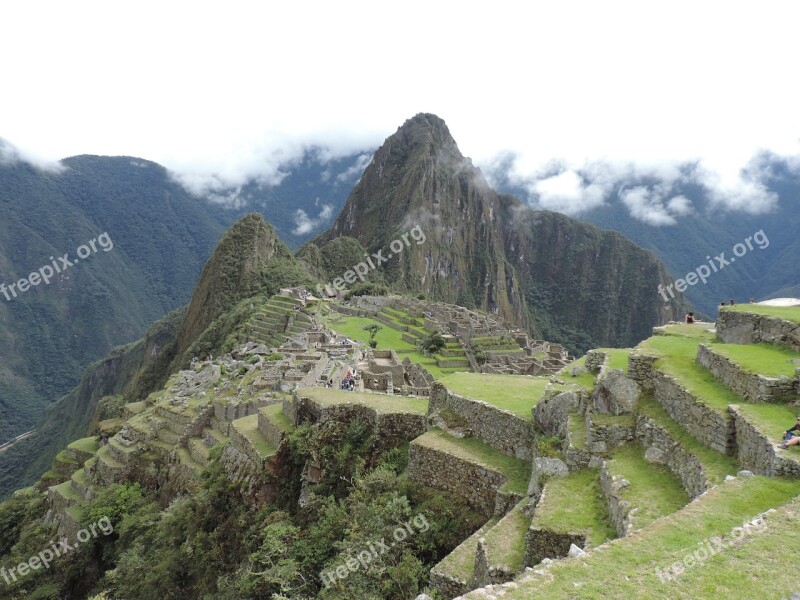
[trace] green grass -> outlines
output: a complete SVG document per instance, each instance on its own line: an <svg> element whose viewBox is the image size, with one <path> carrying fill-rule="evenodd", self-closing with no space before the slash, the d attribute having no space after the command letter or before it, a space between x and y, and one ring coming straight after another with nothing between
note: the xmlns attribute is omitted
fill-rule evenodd
<svg viewBox="0 0 800 600"><path fill-rule="evenodd" d="M485 539L488 561L491 566L501 564L509 566L513 571L520 571L524 568L523 560L525 549L525 537L530 524L530 518L523 513L524 500L515 507L495 526L486 533Z"/></svg>
<svg viewBox="0 0 800 600"><path fill-rule="evenodd" d="M328 388L306 388L297 391L298 397L307 398L324 405L353 404L362 404L370 407L381 413L409 413L423 415L427 414L428 406L428 399L424 397L410 396L399 396L369 393L361 393Z"/></svg>
<svg viewBox="0 0 800 600"><path fill-rule="evenodd" d="M599 348L598 351L608 354L606 365L610 368L622 370L623 372L627 373L628 369L628 358L633 348L627 348L623 349L617 348Z"/></svg>
<svg viewBox="0 0 800 600"><path fill-rule="evenodd" d="M573 447L580 449L585 449L586 445L587 430L585 420L582 415L573 412L568 415L568 428L570 435L570 440Z"/></svg>
<svg viewBox="0 0 800 600"><path fill-rule="evenodd" d="M788 590L797 590L796 556L800 549L800 537L792 535L798 521L797 504L793 503L768 518L765 533L744 536L740 547L728 547L710 556L704 563L692 566L674 581L661 581L656 572L680 560L715 536L730 539L730 531L769 508L783 506L800 492L800 480L755 477L747 479L741 478L717 487L676 513L653 523L644 530L613 542L580 561L571 560L557 561L549 568L547 577L539 577L506 593L503 600L521 600L531 598L577 598L595 600L610 598L728 598L740 599L788 597Z"/></svg>
<svg viewBox="0 0 800 600"><path fill-rule="evenodd" d="M579 376L571 376L571 371L573 368L584 369L585 367L586 357L585 355L567 365L558 372L558 374L564 381L577 384L579 387L591 390L595 386L596 375L587 371L582 372Z"/></svg>
<svg viewBox="0 0 800 600"><path fill-rule="evenodd" d="M720 412L727 412L728 405L733 404L744 403L743 399L713 377L713 375L695 361L699 339L673 335L658 335L650 338L641 343L639 347L649 353L663 357L653 365L659 370L674 377L694 395L699 401Z"/></svg>
<svg viewBox="0 0 800 600"><path fill-rule="evenodd" d="M54 487L54 490L67 499L72 501L77 502L84 500L84 498L74 490L72 488L71 482L72 481L68 480Z"/></svg>
<svg viewBox="0 0 800 600"><path fill-rule="evenodd" d="M796 423L796 418L800 413L800 408L779 404L747 404L741 403L738 407L743 416L773 443L778 444L783 440L783 435L788 428ZM800 459L800 446L794 446L784 451L777 450L788 456Z"/></svg>
<svg viewBox="0 0 800 600"><path fill-rule="evenodd" d="M526 493L531 471L530 463L506 455L485 444L476 438L455 438L438 429L432 429L412 442L444 452L482 466L493 471L499 472L507 477L509 481L500 489L523 494Z"/></svg>
<svg viewBox="0 0 800 600"><path fill-rule="evenodd" d="M715 339L714 334L707 331L707 330L711 324L707 323L686 324L680 323L678 324L671 324L658 329L662 334L671 335L678 335L680 336L711 340Z"/></svg>
<svg viewBox="0 0 800 600"><path fill-rule="evenodd" d="M484 401L499 408L507 410L527 420L532 418L532 409L542 397L549 382L549 378L517 375L498 375L471 373L455 373L443 378L440 382L453 392L471 398Z"/></svg>
<svg viewBox="0 0 800 600"><path fill-rule="evenodd" d="M631 503L637 509L633 516L634 527L640 528L663 516L673 513L688 503L689 497L678 478L664 465L652 464L645 460L642 447L637 444L626 444L614 449L612 460L605 462L611 474L623 477L630 482L630 486L620 490L620 496Z"/></svg>
<svg viewBox="0 0 800 600"><path fill-rule="evenodd" d="M706 476L712 485L722 482L727 474L734 475L738 470L735 460L711 449L699 442L681 426L671 418L662 406L651 396L642 396L638 401L637 411L653 420L657 424L666 430L675 441L698 459L705 469Z"/></svg>
<svg viewBox="0 0 800 600"><path fill-rule="evenodd" d="M726 306L722 311L733 311L751 313L780 318L800 324L800 307L777 307L758 305L744 304L742 305Z"/></svg>
<svg viewBox="0 0 800 600"><path fill-rule="evenodd" d="M288 417L283 413L282 408L283 408L282 403L276 403L260 409L262 413L269 417L269 420L278 428L284 432L289 432L293 430L294 426Z"/></svg>
<svg viewBox="0 0 800 600"><path fill-rule="evenodd" d="M590 546L595 546L617 536L615 530L611 524L599 486L599 471L595 469L585 469L574 472L563 478L553 477L545 483L544 494L535 510L532 525L537 528L565 533L569 532L586 534Z"/></svg>
<svg viewBox="0 0 800 600"><path fill-rule="evenodd" d="M412 362L419 363L437 379L458 371L468 371L470 368L442 368L438 366L435 357L427 357L417 350L416 346L402 339L403 332L396 330L377 320L370 318L345 316L331 319L328 324L336 332L353 340L365 343L369 341L369 332L362 330L365 325L378 324L382 329L377 332L375 339L378 344L376 349L393 349L399 353L402 352L403 357L408 357Z"/></svg>
<svg viewBox="0 0 800 600"><path fill-rule="evenodd" d="M261 458L266 458L275 454L277 451L272 445L268 443L258 430L258 415L255 414L232 421L233 427L242 435L250 441L252 447Z"/></svg>
<svg viewBox="0 0 800 600"><path fill-rule="evenodd" d="M736 344L715 343L708 345L710 349L729 358L747 372L753 374L759 374L769 377L778 377L785 376L793 379L800 364L796 364L790 361L800 359L800 353L794 352L784 347L766 343L742 345Z"/></svg>
<svg viewBox="0 0 800 600"><path fill-rule="evenodd" d="M493 517L457 547L436 566L436 571L455 577L462 581L469 582L473 576L478 539L483 536L491 528L495 526L500 519Z"/></svg>

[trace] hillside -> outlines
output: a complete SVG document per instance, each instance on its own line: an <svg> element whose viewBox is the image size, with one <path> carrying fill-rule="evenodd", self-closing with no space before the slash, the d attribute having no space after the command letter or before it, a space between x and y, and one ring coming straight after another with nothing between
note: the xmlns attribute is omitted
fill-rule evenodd
<svg viewBox="0 0 800 600"><path fill-rule="evenodd" d="M384 142L373 158L330 230L315 240L317 247L343 235L356 239L370 254L383 250L385 279L401 292L426 294L430 297L494 312L532 330L537 336L561 342L577 353L598 345L632 345L647 335L650 327L683 314L686 305L681 296L666 306L654 290L671 281L663 265L650 253L642 250L621 236L554 213L530 211L516 198L497 194L470 161L461 154L444 121L434 115L421 114L409 120ZM418 227L426 238L407 244L403 252L390 252L390 243Z"/></svg>
<svg viewBox="0 0 800 600"><path fill-rule="evenodd" d="M150 324L187 301L204 261L224 229L221 223L208 215L200 203L170 179L164 167L134 159L84 156L63 160L63 172L40 171L25 162L0 163L0 283L12 284L48 266L64 255L73 263L79 247L107 233L87 259L54 276L47 285L41 283L18 296L0 297L0 438L4 441L31 428L47 408L77 384L84 369L115 346L138 339Z"/></svg>
<svg viewBox="0 0 800 600"><path fill-rule="evenodd" d="M782 450L777 445L795 413L786 403L798 401L796 363L800 363L800 315L789 309L734 307L724 310L715 333L708 323L667 325L633 349L596 349L553 376L471 373L466 366L420 378L423 358L400 342L437 326L450 341L458 319L483 318L456 306L395 296L363 297L351 303L307 301L300 290L248 298L248 316L229 331L233 352L188 365L144 400L121 405L108 439L78 439L60 452L44 480L0 506L2 564L18 564L56 534L70 540L94 522L103 528L79 551L0 590L4 594L68 594L74 597L245 597L411 598L424 591L439 598L480 597L502 588L507 598L570 597L577 583L585 597L706 596L709 588L742 599L767 590L767 585L791 586L790 557L774 548L796 516L795 498L800 492L800 460L794 447ZM353 319L373 319L393 332L370 348ZM714 552L677 571L687 550L717 539ZM329 388L324 382L342 380L347 368L359 371L354 391ZM349 563L362 549L393 539L387 550Z"/></svg>

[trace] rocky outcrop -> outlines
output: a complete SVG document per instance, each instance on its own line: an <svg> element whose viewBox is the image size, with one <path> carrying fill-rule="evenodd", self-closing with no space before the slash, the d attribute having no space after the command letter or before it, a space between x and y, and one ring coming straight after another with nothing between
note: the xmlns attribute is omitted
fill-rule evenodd
<svg viewBox="0 0 800 600"><path fill-rule="evenodd" d="M593 410L597 413L617 415L630 413L635 407L641 391L636 381L625 375L621 370L604 368L598 377L592 395Z"/></svg>

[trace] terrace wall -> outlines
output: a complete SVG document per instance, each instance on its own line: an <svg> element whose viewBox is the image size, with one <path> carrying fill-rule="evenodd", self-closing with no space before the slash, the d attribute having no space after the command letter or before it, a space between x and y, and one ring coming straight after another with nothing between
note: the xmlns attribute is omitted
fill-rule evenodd
<svg viewBox="0 0 800 600"><path fill-rule="evenodd" d="M408 474L411 481L453 493L462 498L472 507L488 517L494 514L497 490L506 483L507 479L504 475L445 452L412 442L409 448Z"/></svg>
<svg viewBox="0 0 800 600"><path fill-rule="evenodd" d="M726 356L716 352L702 343L698 349L696 360L726 386L750 402L785 402L798 398L798 378L781 377L775 378L747 372L739 365Z"/></svg>
<svg viewBox="0 0 800 600"><path fill-rule="evenodd" d="M447 407L468 421L475 437L503 453L524 460L531 460L535 438L533 421L524 419L506 410L501 409L485 402L468 398L451 392L440 384L434 384L431 391L429 406L429 414Z"/></svg>
<svg viewBox="0 0 800 600"><path fill-rule="evenodd" d="M800 463L782 457L776 454L775 446L769 440L767 436L750 423L746 419L736 407L730 407L729 410L735 421L737 436L739 462L742 467L760 475L777 476L800 477Z"/></svg>
<svg viewBox="0 0 800 600"><path fill-rule="evenodd" d="M800 352L800 324L785 320L780 318L730 310L723 310L719 313L716 330L718 339L728 343L743 344L766 342L782 345L792 350Z"/></svg>

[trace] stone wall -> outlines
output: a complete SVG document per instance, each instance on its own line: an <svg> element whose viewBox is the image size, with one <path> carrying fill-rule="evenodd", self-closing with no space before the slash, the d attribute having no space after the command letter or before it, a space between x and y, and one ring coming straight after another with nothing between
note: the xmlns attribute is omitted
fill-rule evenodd
<svg viewBox="0 0 800 600"><path fill-rule="evenodd" d="M471 588L493 584L497 584L512 580L516 573L509 566L501 564L491 564L487 547L483 539L479 539L476 552L473 580Z"/></svg>
<svg viewBox="0 0 800 600"><path fill-rule="evenodd" d="M769 440L765 434L756 429L753 425L749 423L737 408L732 406L728 409L734 418L737 433L738 453L739 462L742 467L757 474L771 476L777 476L800 477L800 463L785 458L777 454L775 447Z"/></svg>
<svg viewBox="0 0 800 600"><path fill-rule="evenodd" d="M672 438L668 431L655 423L652 419L640 414L636 420L636 437L645 450L645 456L649 461L666 465L679 479L690 498L697 498L711 486L701 462L692 454L680 444Z"/></svg>
<svg viewBox="0 0 800 600"><path fill-rule="evenodd" d="M718 338L727 343L744 344L767 342L782 345L792 350L800 352L800 324L785 320L780 318L730 310L721 310L718 317L716 330Z"/></svg>
<svg viewBox="0 0 800 600"><path fill-rule="evenodd" d="M429 584L431 588L437 590L440 595L446 599L451 599L468 593L473 587L467 582L438 571L434 568L430 573Z"/></svg>
<svg viewBox="0 0 800 600"><path fill-rule="evenodd" d="M758 374L749 373L728 357L716 352L702 343L698 349L696 360L721 382L749 402L784 402L798 399L798 382L797 378L782 377L778 378L768 377Z"/></svg>
<svg viewBox="0 0 800 600"><path fill-rule="evenodd" d="M429 414L447 407L468 421L475 437L503 453L524 460L531 460L535 437L534 432L533 421L524 419L508 411L493 406L485 402L468 398L451 392L440 384L433 384L429 405Z"/></svg>
<svg viewBox="0 0 800 600"><path fill-rule="evenodd" d="M736 429L732 418L729 414L716 411L701 402L673 378L655 369L654 364L659 357L644 354L632 353L629 358L629 369L628 376L639 384L643 390L651 392L673 420L677 422L703 444L723 454L733 456L736 452Z"/></svg>
<svg viewBox="0 0 800 600"><path fill-rule="evenodd" d="M585 368L590 372L599 372L606 360L608 354L597 350L589 350L586 355Z"/></svg>
<svg viewBox="0 0 800 600"><path fill-rule="evenodd" d="M546 558L552 559L566 557L572 544L582 548L586 546L587 540L585 534L568 532L559 532L551 530L537 528L532 526L526 534L525 539L526 546L523 565L528 566L534 566Z"/></svg>
<svg viewBox="0 0 800 600"><path fill-rule="evenodd" d="M488 516L494 515L497 490L507 482L507 478L499 473L442 451L412 442L409 447L408 476L411 481L452 493L464 499L470 506Z"/></svg>
<svg viewBox="0 0 800 600"><path fill-rule="evenodd" d="M427 431L427 419L425 415L401 412L393 413L379 413L373 408L364 404L353 403L329 405L321 405L308 398L303 398L298 396L288 411L284 402L284 413L289 417L293 424L298 425L305 421L324 423L328 421L348 422L359 420L372 428L379 448L391 448L412 440Z"/></svg>
<svg viewBox="0 0 800 600"><path fill-rule="evenodd" d="M635 437L635 421L630 415L608 418L603 418L587 410L585 417L586 429L586 448L592 454L605 454L613 448L632 441Z"/></svg>
<svg viewBox="0 0 800 600"><path fill-rule="evenodd" d="M606 501L609 516L619 537L627 536L633 529L631 503L622 498L620 491L628 487L629 482L611 474L608 469L605 460L601 467L599 480L601 491Z"/></svg>

